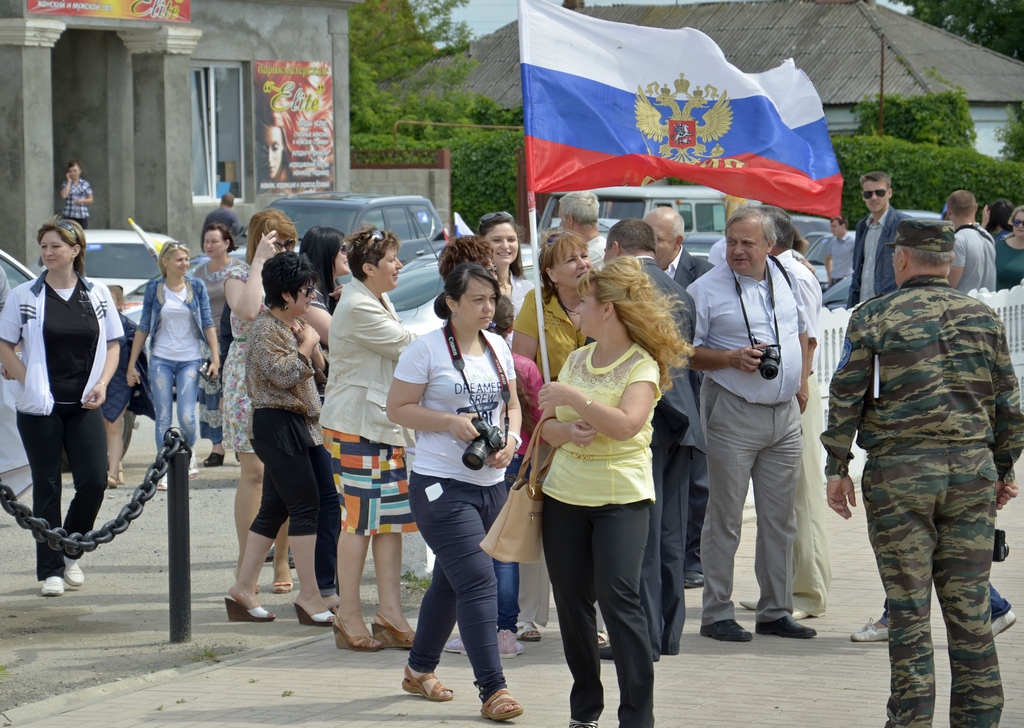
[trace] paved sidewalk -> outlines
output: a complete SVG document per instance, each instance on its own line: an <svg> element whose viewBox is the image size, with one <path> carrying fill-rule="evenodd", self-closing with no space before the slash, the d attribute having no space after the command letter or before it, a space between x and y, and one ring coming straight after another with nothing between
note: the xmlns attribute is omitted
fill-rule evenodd
<svg viewBox="0 0 1024 728"><path fill-rule="evenodd" d="M280 725L297 726L367 726L390 722L406 725L468 724L481 719L467 658L445 654L437 672L457 696L451 703L430 703L400 691L400 681L406 653L397 651L363 654L337 650L329 633L296 644L189 672L169 672L92 689L8 711L2 725L92 728ZM700 590L688 590L688 618L679 656L665 657L656 665L656 714L659 724L694 728L768 726L795 728L829 728L884 725L888 684L888 662L885 644L852 644L848 636L881 611L882 591L866 536L863 509L858 507L851 522L829 517L833 578L828 617L805 621L820 632L816 639L801 642L758 636L749 644L724 644L698 636ZM527 711L511 725L548 728L567 725L570 681L555 624L548 627L541 643L527 644L525 655L503 662L511 691ZM1024 621L997 638L1006 700L1003 728L1024 727ZM1024 571L1018 566L1024 547L1024 502L1013 502L998 518L1011 548L1010 562L996 566L992 575L999 589L1024 617ZM938 685L936 727L947 726L949 679L944 633L936 604L933 617ZM736 599L757 596L752 568L754 523L747 523L737 560ZM605 663L606 710L602 725L614 726L617 691L612 663ZM753 613L739 610L740 623L753 630ZM261 626L247 623L238 629L257 631Z"/></svg>

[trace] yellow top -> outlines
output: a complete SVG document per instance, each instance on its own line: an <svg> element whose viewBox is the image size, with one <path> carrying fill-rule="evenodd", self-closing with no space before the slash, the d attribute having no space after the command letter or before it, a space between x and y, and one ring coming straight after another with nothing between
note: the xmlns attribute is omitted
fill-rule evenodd
<svg viewBox="0 0 1024 728"><path fill-rule="evenodd" d="M550 370L553 382L557 380L563 365L570 353L578 349L586 343L586 337L576 330L556 295L544 304L544 322ZM532 291L526 297L512 330L520 332L539 340L536 303L535 296ZM540 346L534 358L539 370L542 370Z"/></svg>
<svg viewBox="0 0 1024 728"><path fill-rule="evenodd" d="M635 436L625 441L613 440L599 433L590 445L581 448L569 441L558 449L543 487L545 494L568 504L591 507L609 504L624 504L654 499L651 450L653 406L643 426ZM594 367L591 362L595 345L591 344L569 354L557 380L580 389L595 402L617 407L624 391L630 384L640 381L651 382L655 388L655 404L661 396L659 385L660 373L657 362L639 345L634 344L617 361L606 367ZM570 422L579 419L579 414L570 406L558 406L555 413L560 422Z"/></svg>

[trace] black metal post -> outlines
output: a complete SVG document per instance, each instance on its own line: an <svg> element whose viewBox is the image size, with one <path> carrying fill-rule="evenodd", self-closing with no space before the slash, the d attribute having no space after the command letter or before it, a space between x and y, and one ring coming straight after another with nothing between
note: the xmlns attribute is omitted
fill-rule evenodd
<svg viewBox="0 0 1024 728"><path fill-rule="evenodd" d="M188 473L190 454L186 447L171 458L168 471L168 554L170 641L174 643L191 642L191 594L190 549L189 484Z"/></svg>

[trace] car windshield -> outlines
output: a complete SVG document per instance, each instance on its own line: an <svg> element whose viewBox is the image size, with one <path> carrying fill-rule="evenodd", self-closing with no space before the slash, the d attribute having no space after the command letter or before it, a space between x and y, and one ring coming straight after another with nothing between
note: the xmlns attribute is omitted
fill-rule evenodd
<svg viewBox="0 0 1024 728"><path fill-rule="evenodd" d="M13 288L30 280L21 270L13 265L3 257L0 257L0 266L4 271L8 280L9 286Z"/></svg>
<svg viewBox="0 0 1024 728"><path fill-rule="evenodd" d="M270 206L282 211L289 217L296 228L300 240L312 226L325 226L334 228L346 235L354 231L354 219L357 209L338 206L338 202L333 202L328 205L321 205L306 203L293 203L286 201L277 201Z"/></svg>
<svg viewBox="0 0 1024 728"><path fill-rule="evenodd" d="M121 243L87 243L85 256L86 272L89 277L130 279L135 278L148 279L160 274L157 263L145 246L141 244Z"/></svg>
<svg viewBox="0 0 1024 728"><path fill-rule="evenodd" d="M437 264L426 266L403 272L399 275L396 288L392 291L388 295L396 311L406 311L417 308L434 300L443 289L444 282L439 274Z"/></svg>

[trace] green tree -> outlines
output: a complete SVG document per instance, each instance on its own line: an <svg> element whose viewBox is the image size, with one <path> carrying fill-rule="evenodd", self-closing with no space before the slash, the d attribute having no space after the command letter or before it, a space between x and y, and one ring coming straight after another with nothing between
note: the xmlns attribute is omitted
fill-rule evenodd
<svg viewBox="0 0 1024 728"><path fill-rule="evenodd" d="M909 97L892 94L885 95L884 120L884 134L910 142L936 144L940 146L972 148L976 138L974 126L965 92L961 90L941 92ZM858 135L877 135L879 104L877 97L864 100L855 106L854 111L859 120Z"/></svg>
<svg viewBox="0 0 1024 728"><path fill-rule="evenodd" d="M1007 106L1008 123L995 132L996 139L1003 143L1002 152L1007 160L1019 162L1024 162L1024 102L1019 106Z"/></svg>
<svg viewBox="0 0 1024 728"><path fill-rule="evenodd" d="M447 121L464 117L472 110L476 99L459 89L472 66L463 52L468 46L470 34L467 24L453 22L452 12L468 0L367 0L349 10L351 124L353 135L388 132L396 119ZM423 65L434 59L445 60L425 71Z"/></svg>
<svg viewBox="0 0 1024 728"><path fill-rule="evenodd" d="M1024 61L1024 27L1021 22L1024 17L1024 0L901 0L912 8L912 16L995 51Z"/></svg>

